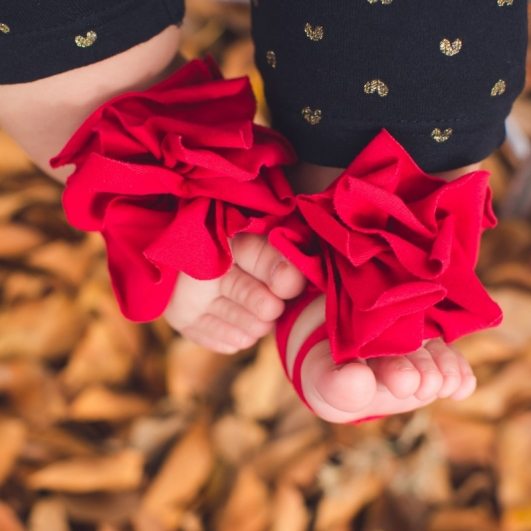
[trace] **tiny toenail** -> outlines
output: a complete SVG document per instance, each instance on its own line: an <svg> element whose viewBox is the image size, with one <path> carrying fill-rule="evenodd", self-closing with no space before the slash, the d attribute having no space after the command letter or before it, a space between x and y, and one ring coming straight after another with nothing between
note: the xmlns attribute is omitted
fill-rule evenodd
<svg viewBox="0 0 531 531"><path fill-rule="evenodd" d="M412 366L404 364L400 364L398 365L397 366L397 370L402 371L410 371L417 370Z"/></svg>
<svg viewBox="0 0 531 531"><path fill-rule="evenodd" d="M274 283L276 278L289 266L288 262L282 259L281 259L274 265L271 271L270 276L271 281L272 285Z"/></svg>

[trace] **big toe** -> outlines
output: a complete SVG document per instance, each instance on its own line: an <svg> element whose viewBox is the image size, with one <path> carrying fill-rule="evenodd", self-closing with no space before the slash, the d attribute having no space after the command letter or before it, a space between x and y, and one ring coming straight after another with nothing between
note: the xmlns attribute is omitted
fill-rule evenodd
<svg viewBox="0 0 531 531"><path fill-rule="evenodd" d="M301 368L302 386L305 398L310 406L321 418L333 422L350 422L354 414L364 409L371 403L375 396L377 388L374 374L368 366L361 362L353 362L339 367L334 364L330 354L330 347L328 341L323 341L312 348L305 359Z"/></svg>

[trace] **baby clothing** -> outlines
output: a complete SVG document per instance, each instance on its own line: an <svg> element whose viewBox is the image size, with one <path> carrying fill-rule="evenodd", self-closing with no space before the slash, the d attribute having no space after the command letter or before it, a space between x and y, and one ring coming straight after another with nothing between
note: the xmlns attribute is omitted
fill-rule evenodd
<svg viewBox="0 0 531 531"><path fill-rule="evenodd" d="M386 128L407 150L423 170L431 172L451 169L482 160L498 147L504 138L504 121L524 82L527 41L527 2L523 0L337 0L330 2L319 0L251 0L253 35L256 46L256 63L262 74L274 127L290 140L302 160L329 166L346 167L382 128ZM55 0L51 3L38 0L3 0L0 10L0 84L24 83L90 64L117 54L156 35L169 25L181 23L184 12L184 0Z"/></svg>

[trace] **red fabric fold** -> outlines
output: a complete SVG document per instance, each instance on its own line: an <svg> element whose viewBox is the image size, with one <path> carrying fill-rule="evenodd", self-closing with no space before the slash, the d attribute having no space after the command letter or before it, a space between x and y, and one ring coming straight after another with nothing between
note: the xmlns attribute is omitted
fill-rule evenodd
<svg viewBox="0 0 531 531"><path fill-rule="evenodd" d="M298 212L270 234L270 241L306 275L315 287L326 294L326 317L332 354L337 364L359 358L410 353L421 347L423 340L441 336L448 343L464 335L497 324L501 321L501 311L488 295L474 273L481 234L485 229L495 225L487 172L477 171L450 182L423 173L407 153L384 129L327 190L319 194L297 196Z"/></svg>
<svg viewBox="0 0 531 531"><path fill-rule="evenodd" d="M212 59L192 61L165 81L143 92L128 93L110 100L91 115L51 163L55 167L73 163L77 168L68 180L63 197L64 210L71 224L80 229L101 232L107 244L109 268L114 289L124 315L133 320L146 321L157 317L165 310L179 270L199 280L218 278L231 267L232 259L228 240L241 232L266 234L295 208L295 200L280 166L293 163L295 156L291 146L280 134L252 123L256 106L248 78L224 80Z"/></svg>

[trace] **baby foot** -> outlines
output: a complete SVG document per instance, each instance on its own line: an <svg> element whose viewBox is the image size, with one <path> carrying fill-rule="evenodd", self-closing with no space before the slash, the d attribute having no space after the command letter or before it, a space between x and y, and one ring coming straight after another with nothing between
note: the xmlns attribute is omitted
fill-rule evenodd
<svg viewBox="0 0 531 531"><path fill-rule="evenodd" d="M298 296L302 291L306 283L304 276L267 242L267 238L250 234L240 234L232 242L234 265L228 273L219 279L207 281L199 281L180 272L173 295L164 315L170 325L184 336L202 346L221 353L232 354L241 349L250 347L273 329L276 320L284 312L284 301Z"/></svg>
<svg viewBox="0 0 531 531"><path fill-rule="evenodd" d="M331 422L345 423L375 416L381 416L412 411L428 404L436 399L449 397L455 400L465 399L472 394L476 386L476 380L467 361L457 349L439 339L428 340L421 349L408 355L384 357L358 361L339 366L335 365L330 354L329 341L321 341L310 349L302 364L301 370L302 390L307 403L319 417ZM291 377L296 356L307 337L324 322L325 308L324 295L308 305L298 318L288 339L286 363L288 373Z"/></svg>

